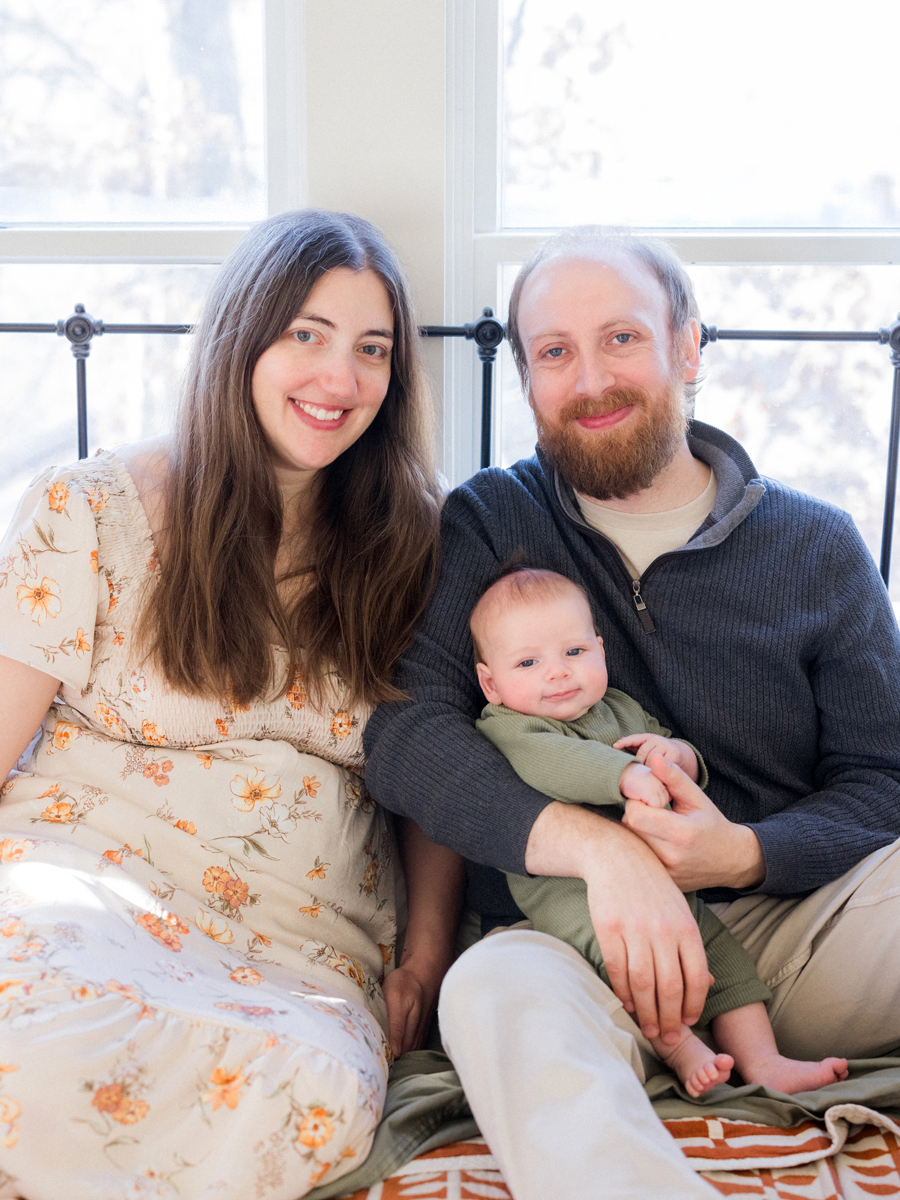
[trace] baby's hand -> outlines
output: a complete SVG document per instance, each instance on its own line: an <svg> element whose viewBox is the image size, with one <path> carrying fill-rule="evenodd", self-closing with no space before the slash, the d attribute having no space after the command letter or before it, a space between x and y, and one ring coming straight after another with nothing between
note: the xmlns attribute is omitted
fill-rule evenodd
<svg viewBox="0 0 900 1200"><path fill-rule="evenodd" d="M663 759L680 767L696 783L699 772L697 757L692 748L684 742L648 733L638 733L622 737L613 744L613 748L633 751L638 763L646 763L652 754L659 754Z"/></svg>
<svg viewBox="0 0 900 1200"><path fill-rule="evenodd" d="M665 808L669 805L671 798L666 787L653 774L649 767L637 762L627 764L620 777L619 785L622 795L629 799L638 800L652 807Z"/></svg>

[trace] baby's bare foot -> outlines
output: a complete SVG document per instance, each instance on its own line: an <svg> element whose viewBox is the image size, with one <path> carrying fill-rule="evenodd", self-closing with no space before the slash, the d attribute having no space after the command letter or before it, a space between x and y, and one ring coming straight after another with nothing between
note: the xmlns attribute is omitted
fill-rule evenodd
<svg viewBox="0 0 900 1200"><path fill-rule="evenodd" d="M830 1057L818 1062L810 1062L791 1059L777 1055L755 1064L742 1066L741 1073L747 1083L759 1084L787 1094L816 1090L831 1083L842 1081L848 1077L847 1059Z"/></svg>
<svg viewBox="0 0 900 1200"><path fill-rule="evenodd" d="M716 1052L707 1046L686 1026L682 1026L681 1038L674 1046L665 1044L659 1039L651 1039L656 1052L675 1072L691 1096L699 1097L718 1084L727 1082L735 1061L730 1055Z"/></svg>

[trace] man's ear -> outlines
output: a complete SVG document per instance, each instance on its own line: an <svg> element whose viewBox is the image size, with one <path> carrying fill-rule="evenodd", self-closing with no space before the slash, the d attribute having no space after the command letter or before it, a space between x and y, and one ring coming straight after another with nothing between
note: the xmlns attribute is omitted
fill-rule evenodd
<svg viewBox="0 0 900 1200"><path fill-rule="evenodd" d="M695 380L700 370L701 363L700 346L700 326L698 321L692 318L684 330L682 336L682 348L679 368L683 368L683 379L688 383Z"/></svg>
<svg viewBox="0 0 900 1200"><path fill-rule="evenodd" d="M502 704L501 698L494 685L494 681L489 668L485 663L480 662L476 664L476 671L480 685L489 703L494 704Z"/></svg>

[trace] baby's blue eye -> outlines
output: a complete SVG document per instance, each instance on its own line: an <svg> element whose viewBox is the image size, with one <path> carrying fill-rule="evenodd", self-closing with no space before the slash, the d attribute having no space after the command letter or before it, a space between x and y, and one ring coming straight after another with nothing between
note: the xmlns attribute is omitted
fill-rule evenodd
<svg viewBox="0 0 900 1200"><path fill-rule="evenodd" d="M533 666L536 660L532 659L521 660L517 665L519 667L528 667Z"/></svg>
<svg viewBox="0 0 900 1200"><path fill-rule="evenodd" d="M576 648L571 648L566 651L566 656L577 656L583 653L583 649L578 647L574 647Z"/></svg>

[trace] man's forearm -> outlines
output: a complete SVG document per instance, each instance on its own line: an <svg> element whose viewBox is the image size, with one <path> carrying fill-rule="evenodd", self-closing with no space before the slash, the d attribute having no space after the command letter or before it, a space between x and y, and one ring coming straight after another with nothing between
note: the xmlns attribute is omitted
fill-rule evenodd
<svg viewBox="0 0 900 1200"><path fill-rule="evenodd" d="M587 809L554 801L547 805L534 822L526 845L525 865L531 875L586 878L597 859L616 853L617 848L633 843L641 846L640 839L617 823Z"/></svg>

